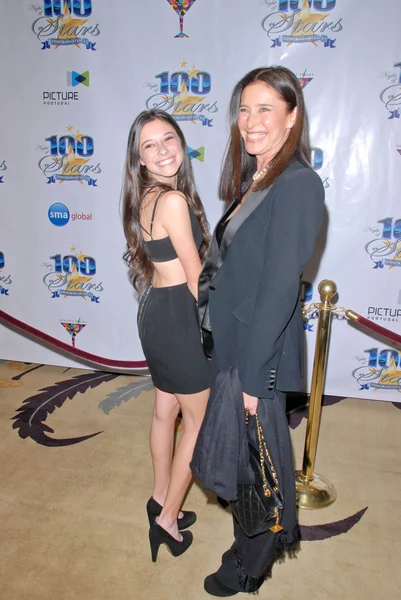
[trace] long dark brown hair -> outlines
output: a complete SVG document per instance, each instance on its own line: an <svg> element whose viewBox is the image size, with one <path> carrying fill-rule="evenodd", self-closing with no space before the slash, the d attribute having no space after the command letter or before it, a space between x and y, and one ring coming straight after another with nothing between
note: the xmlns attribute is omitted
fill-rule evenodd
<svg viewBox="0 0 401 600"><path fill-rule="evenodd" d="M256 172L257 158L247 153L237 123L242 92L248 85L260 81L275 89L286 104L290 113L297 107L296 119L287 139L281 148L270 162L266 174L257 184L254 189L259 190L264 189L273 183L286 167L294 156L306 165L310 166L310 153L308 127L303 95L298 79L290 69L279 66L273 66L254 69L243 77L234 88L230 103L230 125L231 133L226 152L220 182L219 193L221 198L226 202L230 202L235 198L240 199L252 184L252 175Z"/></svg>
<svg viewBox="0 0 401 600"><path fill-rule="evenodd" d="M194 212L201 226L203 233L203 242L200 252L201 260L205 257L210 239L209 231L203 206L195 188L193 173L184 136L174 118L164 111L155 109L139 113L132 125L128 137L122 192L122 208L123 226L127 244L123 258L129 269L130 279L135 289L140 292L150 283L154 270L153 265L145 250L143 237L140 226L140 217L142 201L145 195L154 190L169 191L173 188L152 178L145 167L140 162L139 146L142 129L148 123L155 120L160 120L170 125L176 132L180 140L183 152L183 161L177 173L177 190L184 194L189 205Z"/></svg>

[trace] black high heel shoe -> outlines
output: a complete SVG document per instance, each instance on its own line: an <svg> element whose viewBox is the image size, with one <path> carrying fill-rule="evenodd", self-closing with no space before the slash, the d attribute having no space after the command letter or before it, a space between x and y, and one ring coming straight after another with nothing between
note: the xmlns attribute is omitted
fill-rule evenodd
<svg viewBox="0 0 401 600"><path fill-rule="evenodd" d="M156 517L160 516L162 510L162 506L152 497L148 501L146 506L149 522L151 528L155 522ZM192 511L182 511L183 517L177 519L178 528L180 531L188 528L196 522L197 518L196 513Z"/></svg>
<svg viewBox="0 0 401 600"><path fill-rule="evenodd" d="M175 557L177 557L184 553L190 546L193 540L193 536L191 532L187 531L182 532L182 542L178 541L163 528L155 522L149 529L149 538L151 550L152 561L156 563L159 548L162 543L166 544L171 553Z"/></svg>

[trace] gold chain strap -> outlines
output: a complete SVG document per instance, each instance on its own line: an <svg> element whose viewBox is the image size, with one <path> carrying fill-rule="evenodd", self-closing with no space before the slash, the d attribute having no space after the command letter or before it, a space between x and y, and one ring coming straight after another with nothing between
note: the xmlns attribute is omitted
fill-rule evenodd
<svg viewBox="0 0 401 600"><path fill-rule="evenodd" d="M264 453L267 458L269 462L273 478L277 487L273 488L276 493L278 492L279 483L276 471L266 444L264 437L262 428L260 424L258 415L255 413L259 446L261 465L263 476L263 484L264 492L267 497L271 497L271 493L268 487L265 472L265 468Z"/></svg>
<svg viewBox="0 0 401 600"><path fill-rule="evenodd" d="M278 494L279 484L278 477L264 438L263 431L259 421L258 413L255 413L256 426L257 430L259 450L261 470L262 471L263 487L264 493L266 497L271 497L271 493L267 483L265 468L265 461L264 456L268 459L274 481L276 485L272 489ZM276 523L269 529L275 533L277 533L283 529L279 523L279 515L278 508L275 508L274 515ZM245 410L246 425L248 425L249 417L249 410Z"/></svg>

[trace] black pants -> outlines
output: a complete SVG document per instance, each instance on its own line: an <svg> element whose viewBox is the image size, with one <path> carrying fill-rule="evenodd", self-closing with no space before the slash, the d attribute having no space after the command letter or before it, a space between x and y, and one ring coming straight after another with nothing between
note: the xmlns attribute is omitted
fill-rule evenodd
<svg viewBox="0 0 401 600"><path fill-rule="evenodd" d="M295 480L291 442L285 408L286 399L284 393L276 391L275 397L271 399L260 399L258 407L259 418L267 445L278 475L280 488L284 498L284 508L281 523L284 529L279 533L268 532L251 538L246 536L234 517L234 542L229 550L223 554L221 566L216 573L216 577L224 584L234 590L245 592L252 592L257 590L262 584L265 578L270 576L272 565L275 560L284 558L285 553L294 554L299 542L299 530L296 513ZM249 443L258 448L254 426L249 433Z"/></svg>

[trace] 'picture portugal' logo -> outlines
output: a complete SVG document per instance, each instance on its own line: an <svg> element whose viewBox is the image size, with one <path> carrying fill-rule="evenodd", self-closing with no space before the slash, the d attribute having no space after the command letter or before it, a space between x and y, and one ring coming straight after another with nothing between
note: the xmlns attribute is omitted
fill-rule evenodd
<svg viewBox="0 0 401 600"><path fill-rule="evenodd" d="M92 14L92 0L43 0L43 15L36 19L32 25L32 30L35 35L42 45L42 50L74 45L79 48L85 47L86 49L96 51L96 42L91 41L88 37L95 37L100 34L99 25L90 23L89 18Z"/></svg>
<svg viewBox="0 0 401 600"><path fill-rule="evenodd" d="M335 48L336 38L332 37L343 30L341 18L337 20L331 17L331 12L336 6L337 0L277 0L276 10L265 17L262 22L262 27L272 42L272 47L279 47L284 43L290 44L297 43L311 43L316 46L321 42L325 48Z"/></svg>
<svg viewBox="0 0 401 600"><path fill-rule="evenodd" d="M360 390L378 389L387 390L396 390L401 392L401 356L400 352L394 349L386 348L381 350L376 347L363 351L369 357L360 359L367 364L354 370L352 374L361 387Z"/></svg>
<svg viewBox="0 0 401 600"><path fill-rule="evenodd" d="M145 101L148 109L157 108L168 112L178 121L190 121L194 123L200 123L204 126L213 127L213 115L218 111L217 102L210 100L209 95L211 91L212 78L210 73L194 68L189 68L187 61L181 61L181 70L174 72L164 71L154 76L160 81L153 83L146 83L144 87L149 87L156 92Z"/></svg>
<svg viewBox="0 0 401 600"><path fill-rule="evenodd" d="M373 269L382 269L387 266L390 269L394 267L401 267L401 219L396 220L392 217L388 217L377 222L379 226L371 227L365 229L376 236L376 237L365 245L365 250L369 255L374 264Z"/></svg>
<svg viewBox="0 0 401 600"><path fill-rule="evenodd" d="M73 126L67 126L68 135L57 136L53 135L44 140L49 143L48 152L37 164L47 179L47 184L52 184L57 182L76 181L82 184L86 181L89 186L97 187L97 181L93 176L101 173L100 164L91 163L95 150L93 138L78 131L73 134Z"/></svg>
<svg viewBox="0 0 401 600"><path fill-rule="evenodd" d="M6 266L5 256L3 252L1 250L0 252L0 295L7 296L9 295L9 290L8 286L12 284L12 280L10 275L5 275L3 274L3 270Z"/></svg>
<svg viewBox="0 0 401 600"><path fill-rule="evenodd" d="M50 262L43 263L49 272L43 277L43 282L51 293L51 299L61 298L78 297L96 303L100 303L100 298L99 294L104 290L102 283L94 280L97 271L96 260L92 257L86 255L80 251L79 254L74 246L69 249L71 253L66 255L56 254L50 257Z"/></svg>

